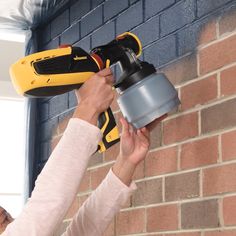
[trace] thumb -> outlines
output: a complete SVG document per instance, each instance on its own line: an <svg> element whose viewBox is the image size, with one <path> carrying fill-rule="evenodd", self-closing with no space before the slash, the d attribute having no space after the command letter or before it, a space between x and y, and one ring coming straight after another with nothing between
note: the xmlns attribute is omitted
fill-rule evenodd
<svg viewBox="0 0 236 236"><path fill-rule="evenodd" d="M106 68L102 70L97 73L98 75L104 77L111 76L112 74L112 72L110 68Z"/></svg>

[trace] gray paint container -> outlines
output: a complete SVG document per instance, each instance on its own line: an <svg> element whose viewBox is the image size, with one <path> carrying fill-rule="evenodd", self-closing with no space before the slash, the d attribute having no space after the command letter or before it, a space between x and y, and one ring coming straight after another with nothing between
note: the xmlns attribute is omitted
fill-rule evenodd
<svg viewBox="0 0 236 236"><path fill-rule="evenodd" d="M120 93L118 100L118 104L123 115L129 123L130 123L136 128L142 128L156 119L169 112L180 104L177 91L176 90L163 73L154 73L124 91Z"/></svg>

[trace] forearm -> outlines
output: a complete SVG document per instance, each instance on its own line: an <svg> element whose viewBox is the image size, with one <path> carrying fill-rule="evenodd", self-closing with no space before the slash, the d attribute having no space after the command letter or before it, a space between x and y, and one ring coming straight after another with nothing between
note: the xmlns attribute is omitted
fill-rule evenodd
<svg viewBox="0 0 236 236"><path fill-rule="evenodd" d="M116 161L112 169L114 173L122 182L128 186L129 186L132 181L132 178L133 176L137 165L131 162L127 159L123 158L119 156L118 156Z"/></svg>
<svg viewBox="0 0 236 236"><path fill-rule="evenodd" d="M74 217L72 222L67 229L63 236L73 236L77 235L84 236L101 236L109 225L112 220L116 214L120 211L121 207L128 201L132 193L136 190L136 186L133 181L129 186L126 185L110 170L106 177L98 187L92 194L85 202Z"/></svg>
<svg viewBox="0 0 236 236"><path fill-rule="evenodd" d="M67 128L61 140L51 155L47 163L36 181L36 185L31 197L20 215L13 223L9 225L3 236L10 235L19 236L23 235L40 236L51 236L56 226L60 223L72 202L77 192L79 184L86 169L90 156L96 149L101 137L100 131L95 127L82 120L76 119L71 119Z"/></svg>
<svg viewBox="0 0 236 236"><path fill-rule="evenodd" d="M85 101L86 102L81 102L77 108L75 110L73 116L73 118L78 118L88 122L89 123L93 125L97 125L97 122L99 114L95 108L94 107L94 106Z"/></svg>

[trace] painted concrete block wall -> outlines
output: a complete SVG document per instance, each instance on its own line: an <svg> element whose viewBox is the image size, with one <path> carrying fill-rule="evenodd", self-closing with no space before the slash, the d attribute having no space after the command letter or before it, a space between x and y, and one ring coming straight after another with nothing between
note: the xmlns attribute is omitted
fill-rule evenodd
<svg viewBox="0 0 236 236"><path fill-rule="evenodd" d="M135 174L134 178L138 186L138 190L109 226L105 235L131 235L192 236L231 236L236 235L236 99L236 1L227 0L91 0L74 1L61 13L44 26L37 30L39 46L39 50L51 49L67 43L89 50L94 47L112 40L117 35L126 31L134 32L139 36L143 44L143 58L154 64L157 69L164 72L177 89L182 103L177 113L171 113L152 133L151 151L145 161L141 163ZM53 149L60 139L76 105L76 101L73 91L56 97L38 100L38 154L35 163L37 174L41 170ZM73 215L90 194L100 183L114 162L119 150L119 145L116 145L103 154L95 154L92 158L79 190L78 195L68 213L65 221L59 230L58 236L65 229ZM117 119L121 116L118 105L114 101L112 108Z"/></svg>

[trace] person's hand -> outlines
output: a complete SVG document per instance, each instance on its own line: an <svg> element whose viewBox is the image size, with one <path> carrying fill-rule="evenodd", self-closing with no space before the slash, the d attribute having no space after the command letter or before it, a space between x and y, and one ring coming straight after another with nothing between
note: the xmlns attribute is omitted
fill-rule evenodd
<svg viewBox="0 0 236 236"><path fill-rule="evenodd" d="M135 131L131 125L123 118L121 118L122 130L120 146L120 152L114 165L112 169L114 174L125 184L129 186L132 180L132 177L137 166L140 162L144 160L147 155L150 143L150 131L152 131L160 121L167 117L167 115L163 115L145 127L141 129Z"/></svg>
<svg viewBox="0 0 236 236"><path fill-rule="evenodd" d="M114 93L112 89L113 81L114 83L114 78L112 72L110 68L109 68L102 70L94 75L84 83L80 89L76 90L76 94L78 102L81 103L85 103L89 106L95 107L94 108L98 111L96 112L100 113L106 110L110 105L114 97Z"/></svg>
<svg viewBox="0 0 236 236"><path fill-rule="evenodd" d="M137 165L145 158L148 152L149 147L150 143L150 134L147 128L145 128L139 129L135 131L131 125L123 118L120 119L122 126L122 130L120 146L120 154L119 154L115 163L112 169L114 174L125 184L129 186L131 182L132 178L133 175Z"/></svg>
<svg viewBox="0 0 236 236"><path fill-rule="evenodd" d="M106 110L107 110L114 98L114 92L112 89L112 85L114 81L114 78L111 70L109 68L101 71L95 74L83 84L83 86L78 90L76 90L76 94L79 105L75 111L73 117L77 117L85 120L95 125L96 125L99 114Z"/></svg>
<svg viewBox="0 0 236 236"><path fill-rule="evenodd" d="M120 154L121 158L135 165L138 165L146 156L149 148L150 142L150 134L147 128L146 127L139 129L135 131L133 127L123 118L121 118L120 121L122 125L122 130L120 148Z"/></svg>

